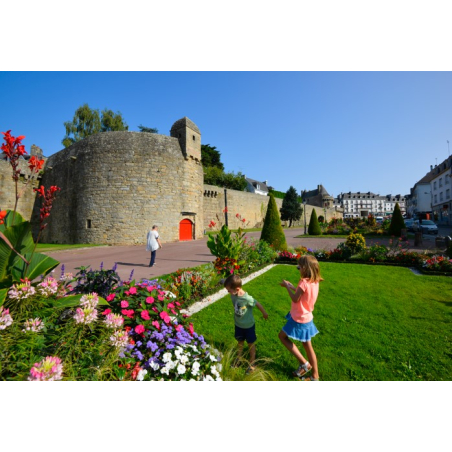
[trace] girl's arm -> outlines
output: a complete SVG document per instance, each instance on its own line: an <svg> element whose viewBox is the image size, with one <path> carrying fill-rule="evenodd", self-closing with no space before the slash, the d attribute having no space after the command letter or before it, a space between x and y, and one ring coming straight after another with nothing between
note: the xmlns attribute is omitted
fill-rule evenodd
<svg viewBox="0 0 452 452"><path fill-rule="evenodd" d="M294 286L289 282L284 280L280 285L286 288L291 299L291 301L295 303L299 301L300 298L304 292L298 285L296 289L296 291Z"/></svg>

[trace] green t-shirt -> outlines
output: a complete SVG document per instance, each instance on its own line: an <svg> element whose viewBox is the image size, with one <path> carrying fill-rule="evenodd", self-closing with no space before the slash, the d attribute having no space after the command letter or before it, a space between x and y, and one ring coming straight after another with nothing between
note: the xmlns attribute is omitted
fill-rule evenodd
<svg viewBox="0 0 452 452"><path fill-rule="evenodd" d="M245 292L242 296L235 295L231 295L232 302L234 307L234 315L235 325L241 328L250 328L255 324L255 320L253 314L253 308L257 302L252 296Z"/></svg>

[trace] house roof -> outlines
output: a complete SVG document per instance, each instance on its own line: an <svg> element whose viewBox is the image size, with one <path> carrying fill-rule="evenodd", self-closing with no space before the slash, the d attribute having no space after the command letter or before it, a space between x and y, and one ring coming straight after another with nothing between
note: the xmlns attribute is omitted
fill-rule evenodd
<svg viewBox="0 0 452 452"><path fill-rule="evenodd" d="M318 185L317 189L305 192L302 193L302 199L309 198L316 196L319 194L320 194L323 196L330 196L326 189L322 186L324 185Z"/></svg>
<svg viewBox="0 0 452 452"><path fill-rule="evenodd" d="M252 186L256 188L256 184L259 184L260 187L259 190L268 192L269 190L267 185L265 182L259 181L246 177L245 178Z"/></svg>

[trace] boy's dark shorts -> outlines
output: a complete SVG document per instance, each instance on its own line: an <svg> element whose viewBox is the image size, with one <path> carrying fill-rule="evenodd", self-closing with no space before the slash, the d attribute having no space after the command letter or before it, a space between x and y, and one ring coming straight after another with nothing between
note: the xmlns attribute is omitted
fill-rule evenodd
<svg viewBox="0 0 452 452"><path fill-rule="evenodd" d="M249 345L250 344L254 343L257 339L255 331L255 325L249 328L242 328L235 325L235 339L240 342L246 341Z"/></svg>

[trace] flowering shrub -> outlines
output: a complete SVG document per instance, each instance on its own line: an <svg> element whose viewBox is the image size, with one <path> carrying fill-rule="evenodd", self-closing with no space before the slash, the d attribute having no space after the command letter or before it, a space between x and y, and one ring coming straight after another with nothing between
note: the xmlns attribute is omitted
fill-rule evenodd
<svg viewBox="0 0 452 452"><path fill-rule="evenodd" d="M62 379L63 370L63 366L62 362L60 358L48 356L40 362L34 364L30 371L29 381L54 381Z"/></svg>
<svg viewBox="0 0 452 452"><path fill-rule="evenodd" d="M350 258L352 254L351 249L347 246L346 246L344 242L341 242L335 249L326 253L327 257L327 259L332 260L346 260Z"/></svg>
<svg viewBox="0 0 452 452"><path fill-rule="evenodd" d="M296 253L297 254L301 256L305 255L306 253L307 255L310 250L307 247L301 246L297 247L294 248L294 249Z"/></svg>
<svg viewBox="0 0 452 452"><path fill-rule="evenodd" d="M366 248L366 245L364 237L361 234L357 233L351 233L347 238L345 243L347 247L351 250L353 254L357 253Z"/></svg>
<svg viewBox="0 0 452 452"><path fill-rule="evenodd" d="M119 276L116 272L117 265L115 264L111 270L103 270L103 263L101 263L100 270L96 270L88 269L88 266L77 267L78 271L75 278L77 285L72 289L71 293L75 294L90 293L95 292L105 299L111 292L114 286L118 284L120 280Z"/></svg>
<svg viewBox="0 0 452 452"><path fill-rule="evenodd" d="M295 254L289 251L282 251L277 253L277 261L280 262L286 262L295 263L300 256L300 254Z"/></svg>
<svg viewBox="0 0 452 452"><path fill-rule="evenodd" d="M218 275L224 276L228 276L234 273L238 273L240 269L240 265L236 259L226 257L224 258L217 257L214 263L214 267Z"/></svg>
<svg viewBox="0 0 452 452"><path fill-rule="evenodd" d="M422 261L422 269L430 271L437 271L452 272L452 260L447 257L440 255L435 255L431 257Z"/></svg>
<svg viewBox="0 0 452 452"><path fill-rule="evenodd" d="M239 262L243 262L243 265L239 271L242 274L255 268L260 267L266 264L273 262L277 254L271 246L266 241L253 239L249 239L245 238L243 247L239 258Z"/></svg>
<svg viewBox="0 0 452 452"><path fill-rule="evenodd" d="M138 361L138 365L133 368L131 374L131 379L150 380L202 380L206 381L221 380L220 374L221 368L219 351L213 349L207 344L202 336L193 331L191 325L188 330L178 324L163 324L159 330L146 331L139 334L131 332L131 340L123 354L126 360L132 358ZM122 373L126 375L125 368Z"/></svg>
<svg viewBox="0 0 452 452"><path fill-rule="evenodd" d="M184 303L192 300L190 299L200 299L209 294L209 291L217 284L219 279L217 275L218 270L214 268L214 264L208 264L197 268L196 270L187 270L181 269L169 276L162 284L175 295L180 299L178 300Z"/></svg>

